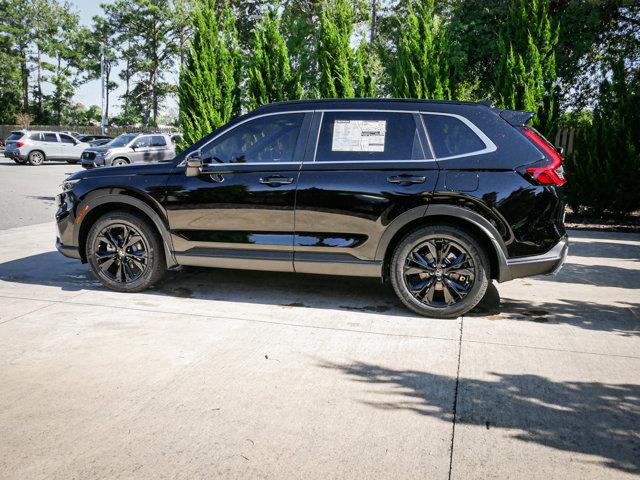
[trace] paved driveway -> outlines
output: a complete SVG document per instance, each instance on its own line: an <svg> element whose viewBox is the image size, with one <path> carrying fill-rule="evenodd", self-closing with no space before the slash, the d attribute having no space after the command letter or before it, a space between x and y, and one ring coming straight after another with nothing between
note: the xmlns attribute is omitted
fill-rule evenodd
<svg viewBox="0 0 640 480"><path fill-rule="evenodd" d="M472 478L585 479L637 478L640 471L640 235L571 232L571 254L560 276L519 280L493 288L481 310L454 321L420 319L400 308L389 290L374 280L251 272L190 269L172 273L152 292L127 295L106 291L93 279L87 267L54 253L52 223L0 230L0 479L74 478L371 478L468 479Z"/></svg>

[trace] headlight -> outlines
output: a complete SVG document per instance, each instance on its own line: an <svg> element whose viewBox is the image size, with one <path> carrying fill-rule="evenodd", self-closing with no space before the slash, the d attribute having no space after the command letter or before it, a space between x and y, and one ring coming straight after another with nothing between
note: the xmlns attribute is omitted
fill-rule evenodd
<svg viewBox="0 0 640 480"><path fill-rule="evenodd" d="M66 192L72 189L81 179L74 179L72 180L65 180L61 185L63 192Z"/></svg>

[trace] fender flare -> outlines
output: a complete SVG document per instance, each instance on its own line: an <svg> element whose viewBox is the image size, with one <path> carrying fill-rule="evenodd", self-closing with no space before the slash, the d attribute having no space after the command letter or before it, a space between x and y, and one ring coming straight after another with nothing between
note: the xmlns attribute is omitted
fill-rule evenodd
<svg viewBox="0 0 640 480"><path fill-rule="evenodd" d="M129 195L119 194L115 194L106 192L95 195L90 194L81 201L78 205L76 211L80 212L87 206L91 207L83 214L83 218L95 208L108 203L119 203L129 205L141 211L151 219L161 236L164 245L165 255L168 267L176 266L177 262L173 254L173 247L170 234L166 224L155 210L151 206L140 199ZM75 229L74 236L74 244L80 246L80 232L83 219L77 229Z"/></svg>
<svg viewBox="0 0 640 480"><path fill-rule="evenodd" d="M443 205L437 204L420 207L416 207L405 212L392 221L392 223L387 227L378 244L376 251L376 260L383 261L387 250L393 238L400 230L411 222L421 218L427 219L434 216L444 216L465 221L473 225L482 231L490 242L492 246L497 259L498 267L497 278L500 283L511 279L510 270L507 261L508 253L502 237L494 226L486 219L476 212L460 207L452 205Z"/></svg>

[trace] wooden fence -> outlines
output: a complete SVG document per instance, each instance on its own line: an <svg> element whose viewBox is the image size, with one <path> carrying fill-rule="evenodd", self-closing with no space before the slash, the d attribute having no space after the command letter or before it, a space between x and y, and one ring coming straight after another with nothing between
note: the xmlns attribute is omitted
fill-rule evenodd
<svg viewBox="0 0 640 480"><path fill-rule="evenodd" d="M49 131L73 131L82 134L92 134L97 135L101 134L101 126L75 126L65 125L61 126L57 125L30 125L28 130ZM132 126L119 127L109 126L107 132L108 135L115 137L123 133L134 132L157 133L171 133L178 132L176 128L169 127L153 128L147 128ZM18 125L0 125L0 141L4 141L12 131L24 129Z"/></svg>
<svg viewBox="0 0 640 480"><path fill-rule="evenodd" d="M572 154L574 150L574 144L575 136L577 132L575 128L568 128L560 128L556 134L554 144L557 147L562 147L564 150L564 156Z"/></svg>

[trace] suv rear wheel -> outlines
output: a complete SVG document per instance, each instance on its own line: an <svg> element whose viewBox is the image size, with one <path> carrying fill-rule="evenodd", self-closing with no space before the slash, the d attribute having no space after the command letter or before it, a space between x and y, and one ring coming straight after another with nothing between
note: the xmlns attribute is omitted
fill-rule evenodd
<svg viewBox="0 0 640 480"><path fill-rule="evenodd" d="M148 221L136 214L121 211L107 214L99 218L91 228L87 238L86 247L86 255L93 272L103 285L113 290L124 292L137 292L147 289L160 280L166 270L166 262L160 237Z"/></svg>
<svg viewBox="0 0 640 480"><path fill-rule="evenodd" d="M44 153L40 151L34 150L29 153L28 158L28 162L33 166L39 166L44 162L45 158L45 157Z"/></svg>
<svg viewBox="0 0 640 480"><path fill-rule="evenodd" d="M405 305L418 314L431 317L455 318L467 312L477 305L484 295L490 281L489 270L489 260L481 245L467 232L457 227L444 225L425 227L415 230L404 237L395 248L390 265L391 282L396 294Z"/></svg>

